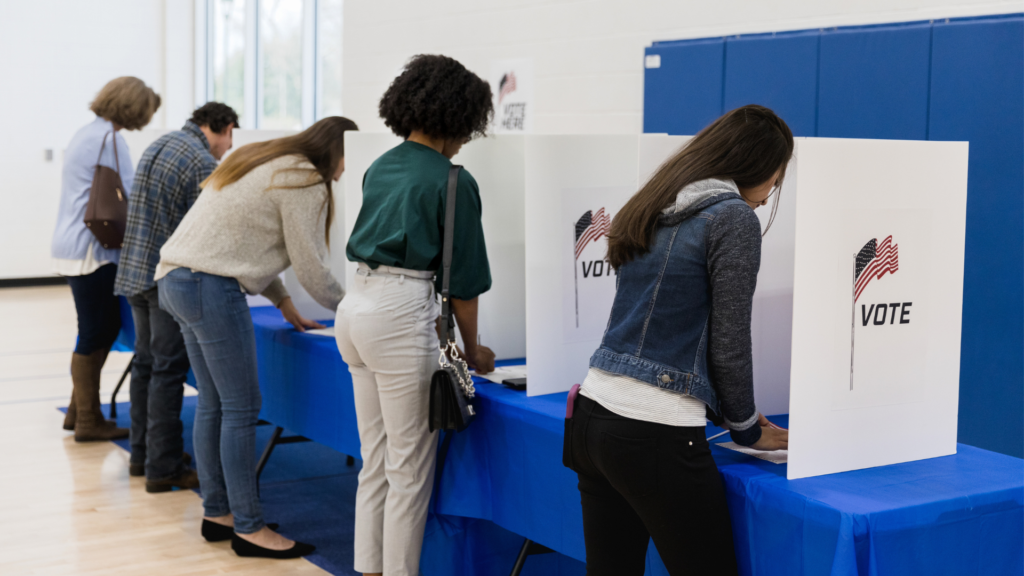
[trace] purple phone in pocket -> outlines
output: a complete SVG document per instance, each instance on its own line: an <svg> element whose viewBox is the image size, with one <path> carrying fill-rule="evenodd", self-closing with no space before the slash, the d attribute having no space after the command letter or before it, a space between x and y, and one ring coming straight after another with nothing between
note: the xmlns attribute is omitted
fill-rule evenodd
<svg viewBox="0 0 1024 576"><path fill-rule="evenodd" d="M575 400L578 394L580 388L580 384L574 384L568 393L566 409L566 419L572 419L573 415Z"/></svg>

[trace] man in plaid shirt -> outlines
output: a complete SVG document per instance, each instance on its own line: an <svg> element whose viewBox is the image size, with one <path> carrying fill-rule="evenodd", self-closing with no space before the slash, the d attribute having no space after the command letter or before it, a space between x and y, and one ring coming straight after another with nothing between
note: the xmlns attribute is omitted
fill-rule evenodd
<svg viewBox="0 0 1024 576"><path fill-rule="evenodd" d="M131 384L130 475L147 477L146 492L166 492L174 487L195 488L199 486L196 472L190 468L183 452L181 412L184 382L189 368L189 361L180 328L170 315L159 308L157 287L153 279L161 249L200 194L202 184L217 166L217 162L232 145L232 131L238 124L237 114L226 104L210 102L197 109L181 129L161 137L146 149L138 165L130 199L126 230L114 290L116 294L126 296L132 308L136 332L135 357L132 366Z"/></svg>

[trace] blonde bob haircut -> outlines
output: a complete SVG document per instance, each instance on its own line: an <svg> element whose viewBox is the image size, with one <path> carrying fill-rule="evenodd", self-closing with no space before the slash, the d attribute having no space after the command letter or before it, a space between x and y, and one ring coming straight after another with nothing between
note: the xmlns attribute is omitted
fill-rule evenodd
<svg viewBox="0 0 1024 576"><path fill-rule="evenodd" d="M146 126L151 120L161 103L161 98L156 92L137 77L125 76L110 80L99 92L90 106L91 112L128 130L138 130Z"/></svg>

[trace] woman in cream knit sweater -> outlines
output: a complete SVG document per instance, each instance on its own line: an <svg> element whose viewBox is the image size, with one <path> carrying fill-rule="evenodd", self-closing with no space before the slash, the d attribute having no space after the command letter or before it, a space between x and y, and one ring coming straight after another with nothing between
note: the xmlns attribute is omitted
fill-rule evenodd
<svg viewBox="0 0 1024 576"><path fill-rule="evenodd" d="M252 456L255 450L255 427L261 407L253 327L245 294L263 294L300 331L320 325L301 317L277 275L292 265L301 284L320 305L335 310L344 294L326 262L333 208L332 181L337 181L344 169L343 131L358 129L350 119L329 117L294 136L244 146L226 159L204 184L203 192L162 249L156 273L161 305L180 324L199 391L194 433L194 442L204 506L203 535L210 541L232 539L232 547L239 555L289 559L310 553L314 547L282 537L265 524L258 496Z"/></svg>

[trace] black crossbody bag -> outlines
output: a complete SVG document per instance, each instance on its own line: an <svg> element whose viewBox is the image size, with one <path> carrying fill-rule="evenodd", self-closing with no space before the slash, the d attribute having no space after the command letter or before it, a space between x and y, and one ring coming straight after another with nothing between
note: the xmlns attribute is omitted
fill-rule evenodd
<svg viewBox="0 0 1024 576"><path fill-rule="evenodd" d="M450 271L452 258L457 184L461 166L451 167L448 178L443 247L441 304L442 324L444 332L444 342L440 347L440 368L432 376L430 384L429 415L429 431L442 430L463 431L477 415L473 403L475 389L465 360L459 357L455 339L455 323L452 311L449 293ZM449 434L445 442L451 442Z"/></svg>

